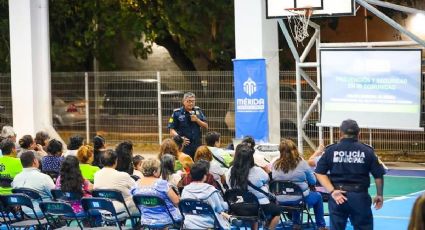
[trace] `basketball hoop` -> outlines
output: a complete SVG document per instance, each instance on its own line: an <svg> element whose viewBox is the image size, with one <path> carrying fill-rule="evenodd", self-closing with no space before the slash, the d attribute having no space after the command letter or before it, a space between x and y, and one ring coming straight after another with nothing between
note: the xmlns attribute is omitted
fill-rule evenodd
<svg viewBox="0 0 425 230"><path fill-rule="evenodd" d="M305 38L309 37L308 31L308 27L310 19L313 13L313 8L311 7L307 7L303 8L289 8L284 10L291 12L292 14L288 16L287 17L290 29L292 35L296 41L298 47L298 43L302 43L302 42Z"/></svg>

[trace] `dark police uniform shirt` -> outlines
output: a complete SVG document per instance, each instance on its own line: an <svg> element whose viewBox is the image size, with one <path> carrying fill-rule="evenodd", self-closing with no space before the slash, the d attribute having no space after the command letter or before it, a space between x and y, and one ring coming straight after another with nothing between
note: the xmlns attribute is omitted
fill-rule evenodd
<svg viewBox="0 0 425 230"><path fill-rule="evenodd" d="M315 171L316 173L325 175L329 172L328 176L333 184L349 184L360 185L364 188L368 188L370 185L370 178L369 173L371 173L374 178L382 178L385 173L385 169L374 152L372 147L362 143L354 138L344 138L339 143L327 146L324 154L319 161Z"/></svg>
<svg viewBox="0 0 425 230"><path fill-rule="evenodd" d="M169 129L175 129L177 133L181 136L188 138L190 140L190 144L184 148L183 152L192 156L193 157L196 150L201 144L202 135L201 128L196 122L192 122L190 117L191 113L186 111L183 106L181 108L175 109L169 121L168 126ZM199 107L195 106L193 111L197 116L200 120L206 122L207 118Z"/></svg>

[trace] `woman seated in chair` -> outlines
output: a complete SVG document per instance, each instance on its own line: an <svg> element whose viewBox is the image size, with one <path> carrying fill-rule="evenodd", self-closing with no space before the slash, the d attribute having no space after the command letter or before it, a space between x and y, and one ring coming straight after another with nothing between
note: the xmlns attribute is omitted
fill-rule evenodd
<svg viewBox="0 0 425 230"><path fill-rule="evenodd" d="M167 181L160 178L160 164L159 160L150 158L143 161L142 166L142 173L144 177L142 180L138 180L136 185L131 191L132 195L140 194L145 195L156 196L164 200L173 218L177 222L181 222L182 217L177 207L180 199L171 187ZM167 212L161 207L159 208L141 208L141 225L165 225L170 224L173 222Z"/></svg>
<svg viewBox="0 0 425 230"><path fill-rule="evenodd" d="M314 191L310 191L309 186L310 185L314 186L316 183L316 179L311 168L309 166L306 161L301 158L294 142L284 138L279 145L280 158L275 161L272 166L272 180L280 180L291 181L298 185L302 189L306 204L309 206L313 206L315 216L316 224L319 230L327 230L324 218L323 203L320 193ZM302 198L300 197L287 196L283 195L277 197L280 203L300 200ZM294 229L300 229L300 212L293 212Z"/></svg>
<svg viewBox="0 0 425 230"><path fill-rule="evenodd" d="M248 144L242 143L237 146L235 153L235 156L232 168L231 166L226 175L228 187L238 189L247 190L253 193L258 199L261 208L267 217L270 217L269 222L268 229L274 230L279 222L281 211L281 209L277 204L271 203L267 195L268 193L268 189L269 175L261 168L254 165L254 157L253 159L254 149ZM257 229L259 225L255 224L252 228ZM258 191L262 189L262 192Z"/></svg>
<svg viewBox="0 0 425 230"><path fill-rule="evenodd" d="M62 163L62 164L59 176L56 181L56 188L61 189L62 192L68 192L77 194L83 197L91 197L91 191L93 190L93 186L88 180L83 178L81 171L79 167L79 162L76 156L68 155ZM74 201L70 201L71 206L76 214L85 214L81 205L80 199Z"/></svg>

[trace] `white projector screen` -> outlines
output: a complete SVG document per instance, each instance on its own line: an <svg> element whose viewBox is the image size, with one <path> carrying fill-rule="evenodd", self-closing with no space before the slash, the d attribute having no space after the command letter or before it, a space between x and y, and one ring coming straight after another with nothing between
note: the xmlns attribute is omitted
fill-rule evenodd
<svg viewBox="0 0 425 230"><path fill-rule="evenodd" d="M420 126L421 100L421 49L322 49L320 53L321 67L321 120L318 126L338 127L342 121L349 118L356 120L361 128L395 129L400 130L423 130Z"/></svg>

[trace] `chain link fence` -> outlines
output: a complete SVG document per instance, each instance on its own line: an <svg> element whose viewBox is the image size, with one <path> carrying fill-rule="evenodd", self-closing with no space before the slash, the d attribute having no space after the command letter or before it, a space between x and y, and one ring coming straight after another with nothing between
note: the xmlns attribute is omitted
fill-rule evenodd
<svg viewBox="0 0 425 230"><path fill-rule="evenodd" d="M234 135L233 71L199 72L106 72L86 73L80 72L52 73L51 85L52 93L52 119L54 126L66 142L70 135L79 134L86 137L86 127L88 126L89 138L97 134L102 134L111 145L124 140L130 140L142 146L146 146L159 143L163 138L168 137L167 123L173 110L181 106L181 100L184 92L190 91L196 94L196 105L202 108L208 119L209 131L216 131L222 133L222 145L230 143ZM362 131L361 140L374 146L377 151L405 152L425 152L425 132L368 129ZM281 71L280 76L280 111L281 120L275 123L280 125L282 137L288 137L295 140L297 136L296 121L296 100L295 71ZM10 75L4 73L0 78L0 125L12 124L12 108L10 86ZM305 128L306 133L317 145L319 136L318 129L315 125L319 118L317 109L310 117ZM305 111L317 95L307 82L302 82L302 109ZM323 128L325 144L338 139L338 129ZM312 79L316 80L316 72L307 72ZM88 94L86 99L86 86L88 90ZM305 149L309 148L305 142ZM88 108L88 117L85 115Z"/></svg>

